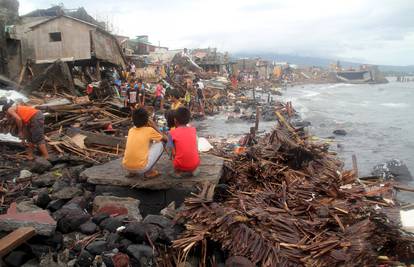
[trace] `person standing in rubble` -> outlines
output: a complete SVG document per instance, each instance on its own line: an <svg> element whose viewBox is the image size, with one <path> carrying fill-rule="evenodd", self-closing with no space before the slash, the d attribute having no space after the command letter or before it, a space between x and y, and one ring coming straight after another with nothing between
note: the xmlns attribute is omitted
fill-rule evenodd
<svg viewBox="0 0 414 267"><path fill-rule="evenodd" d="M138 79L137 85L138 95L138 103L140 107L144 107L145 105L145 87L143 83L142 79Z"/></svg>
<svg viewBox="0 0 414 267"><path fill-rule="evenodd" d="M202 81L198 80L196 84L197 91L197 102L199 106L199 111L203 117L204 115L205 117L205 103L204 88L204 84Z"/></svg>
<svg viewBox="0 0 414 267"><path fill-rule="evenodd" d="M48 151L46 145L44 135L44 117L42 112L31 106L27 106L19 104L14 105L14 101L9 101L11 102L3 103L2 111L6 113L9 116L13 118L17 125L18 129L18 137L22 140L24 144L27 140L28 151L27 149L27 158L30 160L34 160L34 156L33 153L36 146L39 150L43 158L48 159L49 157Z"/></svg>
<svg viewBox="0 0 414 267"><path fill-rule="evenodd" d="M162 80L161 80L157 83L155 91L155 98L153 104L154 108L155 107L157 102L159 102L160 108L160 110L163 110L164 106L164 99L165 91L162 84Z"/></svg>
<svg viewBox="0 0 414 267"><path fill-rule="evenodd" d="M138 86L133 79L129 82L128 88L127 86L126 96L124 100L124 105L125 107L129 107L131 111L134 110L136 105L138 101Z"/></svg>
<svg viewBox="0 0 414 267"><path fill-rule="evenodd" d="M130 74L133 79L136 77L136 67L134 63L132 61L130 64Z"/></svg>

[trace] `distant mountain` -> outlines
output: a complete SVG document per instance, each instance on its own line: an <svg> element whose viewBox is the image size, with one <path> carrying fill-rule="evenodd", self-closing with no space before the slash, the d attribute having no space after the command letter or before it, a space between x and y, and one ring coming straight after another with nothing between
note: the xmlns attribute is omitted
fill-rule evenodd
<svg viewBox="0 0 414 267"><path fill-rule="evenodd" d="M237 53L231 53L232 57L236 59L239 58L250 58L259 57L271 61L283 62L287 62L301 66L317 66L326 68L331 64L337 62L337 59L322 58L316 57L312 57L296 55L282 54L269 53L261 52L263 53L247 52L239 52ZM379 69L384 72L397 72L414 73L414 65L406 66L400 66L378 65ZM345 61L340 60L340 64L344 67L358 67L363 63L359 62L355 62Z"/></svg>

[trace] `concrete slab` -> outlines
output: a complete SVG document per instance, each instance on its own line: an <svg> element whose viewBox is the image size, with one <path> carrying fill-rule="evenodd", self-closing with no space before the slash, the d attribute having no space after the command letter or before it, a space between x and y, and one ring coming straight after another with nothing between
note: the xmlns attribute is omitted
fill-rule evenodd
<svg viewBox="0 0 414 267"><path fill-rule="evenodd" d="M185 177L177 179L170 176L169 174L172 170L172 162L165 153L157 163L155 167L161 174L160 176L147 180L138 177L136 178L126 178L127 173L121 165L121 159L114 160L105 164L92 167L87 169L81 173L81 177L89 183L97 185L106 185L125 186L132 187L136 189L148 189L152 190L175 189L192 189L197 185L207 182L217 184L220 178L223 164L223 160L221 158L208 154L201 154L200 157L201 158L200 173L197 177Z"/></svg>
<svg viewBox="0 0 414 267"><path fill-rule="evenodd" d="M46 210L27 212L23 212L21 213L17 211L17 206L15 202L13 202L8 209L6 214L0 215L0 229L3 231L13 231L19 228L24 227L33 227L36 231L36 233L42 235L49 236L53 234L56 228L56 222L50 215Z"/></svg>

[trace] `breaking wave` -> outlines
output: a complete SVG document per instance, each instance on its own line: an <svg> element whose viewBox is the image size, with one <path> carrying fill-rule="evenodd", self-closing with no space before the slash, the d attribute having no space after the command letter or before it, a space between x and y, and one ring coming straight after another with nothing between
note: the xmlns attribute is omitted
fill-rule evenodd
<svg viewBox="0 0 414 267"><path fill-rule="evenodd" d="M410 106L406 103L396 103L390 102L388 103L381 103L380 105L382 106L394 108L404 108Z"/></svg>

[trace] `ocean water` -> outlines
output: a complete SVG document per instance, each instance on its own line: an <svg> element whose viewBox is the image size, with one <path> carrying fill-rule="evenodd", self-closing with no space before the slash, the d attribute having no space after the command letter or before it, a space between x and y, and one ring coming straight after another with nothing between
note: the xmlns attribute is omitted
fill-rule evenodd
<svg viewBox="0 0 414 267"><path fill-rule="evenodd" d="M345 162L348 169L352 167L352 155L356 154L360 176L369 175L374 165L393 159L400 159L407 165L411 173L414 174L414 82L404 83L398 83L390 77L391 82L387 84L379 84L375 85L365 84L360 85L340 84L309 85L292 87L287 89L281 99L285 101L292 101L294 108L301 113L303 119L311 122L310 133L323 138L334 136L332 132L336 129L344 129L349 133L345 136L336 136L331 146Z"/></svg>

